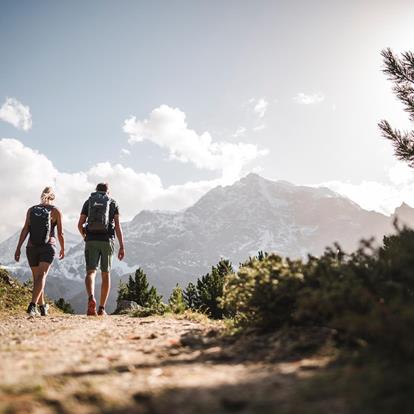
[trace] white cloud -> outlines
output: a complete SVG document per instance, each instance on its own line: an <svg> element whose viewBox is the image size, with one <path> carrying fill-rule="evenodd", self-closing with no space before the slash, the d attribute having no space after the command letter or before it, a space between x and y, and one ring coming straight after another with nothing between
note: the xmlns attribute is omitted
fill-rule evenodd
<svg viewBox="0 0 414 414"><path fill-rule="evenodd" d="M237 138L238 137L244 137L246 135L247 129L244 127L241 127L237 128L237 129L232 136L233 137Z"/></svg>
<svg viewBox="0 0 414 414"><path fill-rule="evenodd" d="M130 155L131 153L131 151L129 149L123 148L121 150L121 155Z"/></svg>
<svg viewBox="0 0 414 414"><path fill-rule="evenodd" d="M266 127L266 125L264 124L260 124L262 125L259 125L255 127L254 127L251 129L255 132L258 132L265 129Z"/></svg>
<svg viewBox="0 0 414 414"><path fill-rule="evenodd" d="M214 142L209 132L204 132L200 135L192 129L188 128L185 113L177 108L172 108L166 105L162 105L152 111L147 119L140 121L134 116L125 120L122 130L130 136L128 142L132 144L146 140L153 142L160 147L168 150L171 159L186 163L193 163L197 168L221 171L225 181L231 182L238 178L245 165L268 151L260 150L255 144L221 142Z"/></svg>
<svg viewBox="0 0 414 414"><path fill-rule="evenodd" d="M265 98L261 98L256 101L254 108L254 112L260 117L258 118L263 118L265 114L268 107L268 103Z"/></svg>
<svg viewBox="0 0 414 414"><path fill-rule="evenodd" d="M393 213L396 207L400 206L403 201L414 207L414 171L404 163L400 162L396 162L388 171L388 176L389 180L387 182L363 181L359 184L355 184L348 182L334 181L326 182L319 185L330 188L334 191L346 196L357 203L365 209L377 211L389 215Z"/></svg>
<svg viewBox="0 0 414 414"><path fill-rule="evenodd" d="M325 98L325 96L321 93L320 92L312 94L309 95L302 92L299 92L293 99L298 103L307 105L316 104L322 102Z"/></svg>
<svg viewBox="0 0 414 414"><path fill-rule="evenodd" d="M406 162L397 161L395 165L390 168L388 174L391 182L396 185L406 185L410 183L410 182L414 182L414 172L413 168L409 167Z"/></svg>
<svg viewBox="0 0 414 414"><path fill-rule="evenodd" d="M120 205L122 220L128 220L132 218L142 209L182 209L192 204L206 192L215 186L226 183L222 178L211 180L195 182L188 182L181 185L164 186L159 176L151 173L141 173L120 164L98 163L87 170L73 173L60 172L47 157L37 151L25 146L19 141L15 139L0 139L0 192L7 201L7 214L0 215L0 241L9 236L22 226L27 208L39 202L40 193L45 186L49 185L53 186L56 192L56 205L63 211L65 227L72 232L76 231L76 225L82 205L99 181L109 181L112 196L117 200Z"/></svg>
<svg viewBox="0 0 414 414"><path fill-rule="evenodd" d="M0 120L7 122L11 124L15 127L24 131L30 130L32 126L32 119L29 107L24 105L15 98L7 98L4 104L0 108Z"/></svg>

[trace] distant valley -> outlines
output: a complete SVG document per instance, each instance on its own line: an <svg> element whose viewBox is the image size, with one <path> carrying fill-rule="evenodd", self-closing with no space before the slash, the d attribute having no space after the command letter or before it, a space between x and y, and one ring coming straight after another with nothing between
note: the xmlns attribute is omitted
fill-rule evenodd
<svg viewBox="0 0 414 414"><path fill-rule="evenodd" d="M393 216L388 217L379 213L365 210L350 200L328 189L299 186L283 181L270 181L256 174L250 174L230 186L213 188L192 206L180 212L153 211L143 210L130 221L124 224L125 241L127 254L124 262L114 261L112 276L113 287L108 310L114 310L116 291L120 278L125 279L140 266L146 271L150 281L167 299L173 287L178 283L182 286L204 274L222 257L230 259L236 266L260 250L276 252L285 256L305 258L307 254L320 255L326 247L337 241L346 252L355 249L360 239L374 237L380 242L384 234L394 232L393 223L395 218L410 226L414 226L414 209L404 204L396 210ZM67 234L67 257L61 262L56 260L47 281L46 293L53 298L63 297L72 303L77 312L83 312L86 301L83 282L84 276L83 243L77 235ZM0 263L9 268L23 281L31 276L25 258L17 266L13 259L14 250L17 243L18 233L0 244Z"/></svg>

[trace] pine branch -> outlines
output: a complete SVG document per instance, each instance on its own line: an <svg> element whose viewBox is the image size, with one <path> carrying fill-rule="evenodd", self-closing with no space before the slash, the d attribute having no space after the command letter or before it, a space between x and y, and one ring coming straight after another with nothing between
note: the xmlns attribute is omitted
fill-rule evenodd
<svg viewBox="0 0 414 414"><path fill-rule="evenodd" d="M401 85L399 84L395 86L394 86L393 90L399 100L403 103L405 107L404 110L409 113L409 116L410 120L414 122L414 87L406 83Z"/></svg>
<svg viewBox="0 0 414 414"><path fill-rule="evenodd" d="M404 65L408 74L411 79L414 79L414 53L410 51L408 51L402 53Z"/></svg>
<svg viewBox="0 0 414 414"><path fill-rule="evenodd" d="M397 56L389 48L382 51L381 54L384 60L384 67L383 72L388 75L388 79L394 83L393 90L396 96L404 104L404 109L409 115L409 119L414 122L414 53L410 51L401 54L401 58ZM411 167L414 167L414 130L410 131L402 131L392 128L385 119L378 124L382 132L383 137L391 141L393 145L395 153L398 159L408 162Z"/></svg>
<svg viewBox="0 0 414 414"><path fill-rule="evenodd" d="M414 167L414 131L408 132L405 131L403 132L397 129L393 129L390 124L386 120L382 120L378 125L382 132L383 137L384 137L392 142L397 158L403 161L408 162L411 167Z"/></svg>
<svg viewBox="0 0 414 414"><path fill-rule="evenodd" d="M388 75L388 79L396 83L401 83L405 82L414 83L414 67L413 63L414 57L411 52L406 52L402 54L403 60L394 55L389 47L381 52L384 62L385 68L384 66L383 72Z"/></svg>

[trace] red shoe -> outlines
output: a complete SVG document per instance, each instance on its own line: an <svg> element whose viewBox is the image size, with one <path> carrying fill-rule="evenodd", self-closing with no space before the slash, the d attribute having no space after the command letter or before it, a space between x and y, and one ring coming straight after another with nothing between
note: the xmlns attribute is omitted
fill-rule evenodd
<svg viewBox="0 0 414 414"><path fill-rule="evenodd" d="M96 307L96 302L94 298L92 297L93 298L89 298L88 303L87 312L87 316L97 316Z"/></svg>
<svg viewBox="0 0 414 414"><path fill-rule="evenodd" d="M107 316L107 314L103 306L99 306L98 312L98 316Z"/></svg>

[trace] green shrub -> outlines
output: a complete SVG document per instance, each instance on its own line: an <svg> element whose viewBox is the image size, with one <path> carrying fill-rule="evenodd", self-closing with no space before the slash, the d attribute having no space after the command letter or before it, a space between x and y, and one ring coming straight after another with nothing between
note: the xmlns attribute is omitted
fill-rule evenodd
<svg viewBox="0 0 414 414"><path fill-rule="evenodd" d="M139 306L151 308L156 306L161 303L162 297L161 295L158 295L156 288L152 286L150 288L145 272L140 268L138 268L135 273L134 276L130 275L127 283L120 282L118 289L118 294L117 301L123 300L127 300L136 302Z"/></svg>
<svg viewBox="0 0 414 414"><path fill-rule="evenodd" d="M277 329L283 326L323 326L338 330L339 338L349 343L365 343L369 345L369 349L406 357L414 355L414 253L414 232L404 228L398 234L384 238L383 248L374 249L369 242L363 242L357 251L349 255L342 252L338 246L333 249L327 249L320 258L309 257L307 261L292 261L272 254L260 259L256 258L241 266L238 272L229 276L225 283L223 304L228 313L234 315L237 326L251 326L266 330Z"/></svg>
<svg viewBox="0 0 414 414"><path fill-rule="evenodd" d="M280 330L287 332L310 329L328 328L334 333L340 353L340 358L330 371L334 375L322 377L325 383L314 382L312 392L320 398L320 389L324 388L331 398L346 399L351 412L367 414L390 414L396 412L410 412L414 401L411 390L414 372L411 362L414 352L414 230L402 229L395 235L385 237L381 248L373 248L371 242L362 242L357 252L347 255L338 247L327 249L320 258L310 257L305 261L292 261L273 255L251 259L225 280L223 304L228 313L234 315L233 324L240 329L251 327L263 330Z"/></svg>
<svg viewBox="0 0 414 414"><path fill-rule="evenodd" d="M55 306L60 309L65 313L70 314L74 314L74 310L71 305L70 303L65 301L64 298L59 298L58 300L54 301Z"/></svg>
<svg viewBox="0 0 414 414"><path fill-rule="evenodd" d="M169 307L165 304L163 302L159 302L159 303L144 307L140 306L136 309L131 312L131 316L136 317L145 317L157 315L162 315L168 311Z"/></svg>
<svg viewBox="0 0 414 414"><path fill-rule="evenodd" d="M224 281L233 271L231 263L227 260L222 259L217 265L212 267L211 271L197 280L196 285L190 282L186 289L183 293L185 302L188 308L196 311L200 311L215 319L222 319L225 315L222 305Z"/></svg>
<svg viewBox="0 0 414 414"><path fill-rule="evenodd" d="M9 271L4 268L0 267L0 313L12 314L25 311L32 298L31 289L17 280Z"/></svg>
<svg viewBox="0 0 414 414"><path fill-rule="evenodd" d="M264 329L274 329L286 324L292 323L292 317L295 310L298 291L303 287L302 261L291 261L274 254L265 257L249 259L246 264L241 266L238 272L228 276L225 283L223 305L228 314L234 317L236 323L240 326L252 325Z"/></svg>
<svg viewBox="0 0 414 414"><path fill-rule="evenodd" d="M196 286L191 282L187 285L187 287L183 292L183 296L184 302L187 308L189 309L196 310L200 307L200 303Z"/></svg>
<svg viewBox="0 0 414 414"><path fill-rule="evenodd" d="M156 288L152 286L150 287L145 273L140 267L135 272L134 276L130 275L127 283L120 282L118 289L118 294L117 301L126 300L135 302L139 305L139 309L133 312L133 316L142 316L159 315L165 313L167 306L162 301L162 296L158 294Z"/></svg>
<svg viewBox="0 0 414 414"><path fill-rule="evenodd" d="M171 295L169 299L169 307L172 312L176 314L180 314L184 312L187 308L184 300L183 294L183 290L179 286L178 283L175 288L173 290Z"/></svg>
<svg viewBox="0 0 414 414"><path fill-rule="evenodd" d="M306 273L306 287L299 293L295 318L300 323L324 324L338 330L345 340L362 340L369 345L370 352L374 351L399 357L414 357L414 289L414 232L404 228L398 234L384 238L383 248L373 249L369 243L365 243L359 250L339 261L334 259L332 255L327 253L320 259L314 259Z"/></svg>

